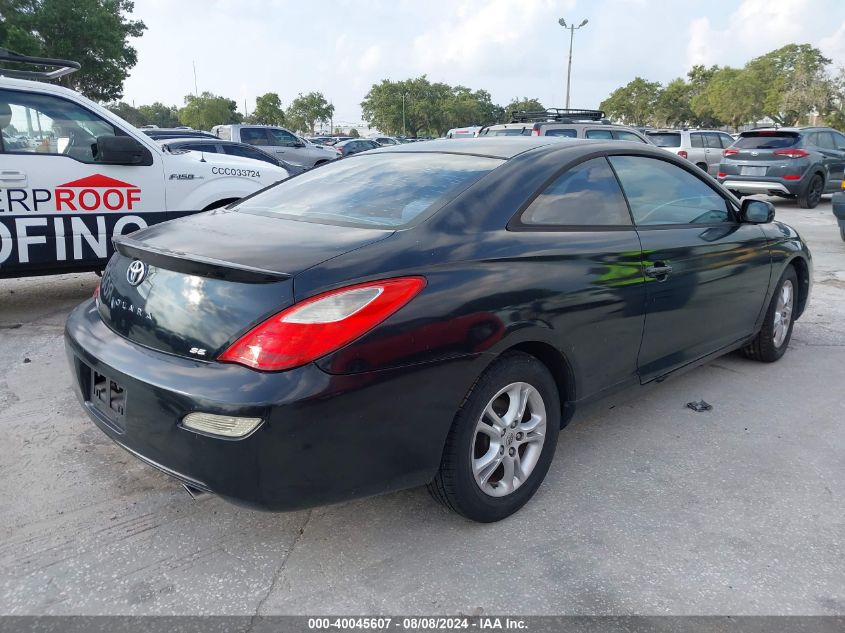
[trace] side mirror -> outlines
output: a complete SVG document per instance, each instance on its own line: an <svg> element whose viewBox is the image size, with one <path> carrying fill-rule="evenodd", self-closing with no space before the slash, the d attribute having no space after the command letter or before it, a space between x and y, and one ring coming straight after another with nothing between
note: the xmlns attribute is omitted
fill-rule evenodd
<svg viewBox="0 0 845 633"><path fill-rule="evenodd" d="M760 224L773 222L775 216L775 207L770 202L753 198L744 198L741 204L740 218L743 223Z"/></svg>
<svg viewBox="0 0 845 633"><path fill-rule="evenodd" d="M137 140L128 136L118 136L104 135L96 138L96 162L103 164L134 166L152 165L153 161L151 152Z"/></svg>

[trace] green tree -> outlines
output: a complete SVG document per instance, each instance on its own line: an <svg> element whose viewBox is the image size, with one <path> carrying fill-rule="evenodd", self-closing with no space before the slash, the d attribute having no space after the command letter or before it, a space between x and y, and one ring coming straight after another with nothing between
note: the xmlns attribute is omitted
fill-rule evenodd
<svg viewBox="0 0 845 633"><path fill-rule="evenodd" d="M600 104L600 108L609 116L630 125L645 125L654 122L657 100L661 90L661 84L657 82L650 82L640 77L637 77L626 85L613 91L608 98Z"/></svg>
<svg viewBox="0 0 845 633"><path fill-rule="evenodd" d="M235 101L224 97L215 95L209 92L203 92L200 96L190 95L185 96L185 106L178 111L178 118L181 123L196 129L209 130L214 126L220 124L241 123L242 115L237 112L237 105Z"/></svg>
<svg viewBox="0 0 845 633"><path fill-rule="evenodd" d="M837 73L831 81L831 100L824 114L825 123L830 126L840 130L845 130L845 66L839 68Z"/></svg>
<svg viewBox="0 0 845 633"><path fill-rule="evenodd" d="M289 125L298 131L309 131L313 136L316 123L330 120L334 112L334 106L328 103L321 92L311 92L305 95L301 93L291 103L287 110L286 115Z"/></svg>
<svg viewBox="0 0 845 633"><path fill-rule="evenodd" d="M534 98L523 97L521 98L515 98L503 108L503 111L499 121L504 122L510 121L512 113L522 111L543 111L547 109L538 99Z"/></svg>
<svg viewBox="0 0 845 633"><path fill-rule="evenodd" d="M715 115L708 99L704 95L711 80L718 70L720 66L714 65L708 68L702 65L694 65L687 74L689 90L690 108L693 115L689 123L696 126L711 128L724 126L724 122Z"/></svg>
<svg viewBox="0 0 845 633"><path fill-rule="evenodd" d="M660 91L655 102L655 117L659 123L670 127L678 127L690 124L695 117L691 107L691 87L680 77L668 83L665 88Z"/></svg>
<svg viewBox="0 0 845 633"><path fill-rule="evenodd" d="M129 38L141 36L146 28L142 21L128 19L134 8L133 0L0 0L0 46L25 54L74 60L81 63L82 69L61 79L62 84L81 92L93 100L104 102L118 101L122 96L123 84L130 70L137 62L137 52L129 43Z"/></svg>
<svg viewBox="0 0 845 633"><path fill-rule="evenodd" d="M359 138L360 134L356 128L351 128L349 132L348 136L355 138Z"/></svg>
<svg viewBox="0 0 845 633"><path fill-rule="evenodd" d="M747 70L723 67L714 73L701 98L707 102L709 108L718 119L738 129L741 125L760 119L764 113L761 100L762 88L757 84L753 75L749 74Z"/></svg>
<svg viewBox="0 0 845 633"><path fill-rule="evenodd" d="M174 106L166 106L158 101L152 104L139 106L138 110L142 116L146 119L147 123L158 127L165 128L175 127L179 125L178 109Z"/></svg>
<svg viewBox="0 0 845 633"><path fill-rule="evenodd" d="M149 124L149 122L139 110L128 104L122 101L110 104L106 104L106 108L132 125L138 127Z"/></svg>
<svg viewBox="0 0 845 633"><path fill-rule="evenodd" d="M250 123L265 125L283 125L285 121L285 114L278 94L270 92L256 98L256 105L254 111L248 118Z"/></svg>

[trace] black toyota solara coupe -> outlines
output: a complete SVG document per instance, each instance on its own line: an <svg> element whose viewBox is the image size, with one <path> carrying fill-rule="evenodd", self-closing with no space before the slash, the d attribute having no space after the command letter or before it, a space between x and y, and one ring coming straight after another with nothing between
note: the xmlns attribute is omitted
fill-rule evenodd
<svg viewBox="0 0 845 633"><path fill-rule="evenodd" d="M520 508L536 491L550 466L560 429L579 407L623 386L654 381L736 349L760 361L776 361L787 349L794 323L808 303L812 257L796 231L776 221L770 203L749 198L740 202L697 167L660 149L631 143L524 137L438 141L381 148L291 178L226 208L161 224L119 239L95 298L79 306L66 321L66 342L78 397L92 420L119 445L195 490L211 492L240 503L273 510L290 510L426 484L436 499L470 519L487 522L502 519Z"/></svg>

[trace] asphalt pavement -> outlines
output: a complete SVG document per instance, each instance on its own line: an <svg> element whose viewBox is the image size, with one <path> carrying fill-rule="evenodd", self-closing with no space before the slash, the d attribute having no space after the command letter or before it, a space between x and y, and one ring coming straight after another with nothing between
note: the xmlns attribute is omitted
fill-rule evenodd
<svg viewBox="0 0 845 633"><path fill-rule="evenodd" d="M816 279L809 307L795 328L790 350L781 361L767 366L733 354L656 386L619 393L562 431L551 472L533 500L517 514L497 524L476 525L442 509L421 488L297 513L273 514L242 509L214 497L193 502L176 483L117 448L86 418L72 394L61 329L68 310L91 295L97 279L91 274L0 281L0 608L2 614L498 614L661 614L845 615L845 250L827 200L815 210L801 210L791 201L776 201L778 217L796 227L812 248ZM684 405L703 398L714 408L697 414Z"/></svg>

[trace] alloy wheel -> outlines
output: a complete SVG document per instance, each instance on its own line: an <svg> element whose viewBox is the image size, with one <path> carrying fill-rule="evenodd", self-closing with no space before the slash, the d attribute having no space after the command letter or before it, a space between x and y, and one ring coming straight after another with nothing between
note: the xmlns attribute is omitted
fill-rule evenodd
<svg viewBox="0 0 845 633"><path fill-rule="evenodd" d="M495 497L506 496L524 484L536 466L542 452L546 433L547 416L545 404L539 391L530 384L523 382L514 382L501 389L488 403L477 422L471 446L471 461L474 479L479 487L485 494Z"/></svg>
<svg viewBox="0 0 845 633"><path fill-rule="evenodd" d="M774 314L773 341L774 345L779 348L783 344L789 330L793 310L794 298L794 288L791 280L786 279L781 287Z"/></svg>

